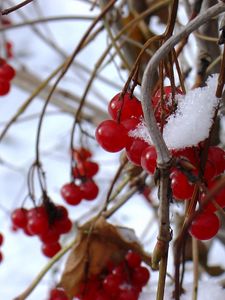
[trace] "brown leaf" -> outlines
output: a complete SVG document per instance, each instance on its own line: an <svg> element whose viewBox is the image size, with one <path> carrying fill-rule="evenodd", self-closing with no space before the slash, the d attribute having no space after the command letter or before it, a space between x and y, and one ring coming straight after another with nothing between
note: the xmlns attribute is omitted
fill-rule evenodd
<svg viewBox="0 0 225 300"><path fill-rule="evenodd" d="M101 217L91 222L87 223L81 227L75 244L67 261L65 267L59 286L63 287L70 299L79 292L81 284L90 278L101 273L106 267L109 261L111 261L117 264L123 260L126 252L130 249L139 253L144 261L150 264L150 258L142 249L142 248L135 238L134 232L127 228L116 227L106 222L105 218Z"/></svg>

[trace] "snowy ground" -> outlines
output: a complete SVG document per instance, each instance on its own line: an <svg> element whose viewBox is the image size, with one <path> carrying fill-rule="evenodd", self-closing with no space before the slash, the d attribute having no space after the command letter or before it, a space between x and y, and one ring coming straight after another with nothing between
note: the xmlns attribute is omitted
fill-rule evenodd
<svg viewBox="0 0 225 300"><path fill-rule="evenodd" d="M11 300L25 289L48 260L40 253L40 243L36 237L29 238L20 232L14 233L10 230L10 213L13 207L21 205L26 194L26 178L28 169L34 158L34 150L35 134L37 126L37 118L32 120L18 123L12 127L0 145L0 157L5 163L0 165L0 191L1 195L0 208L0 216L1 224L0 231L4 233L5 241L2 250L5 259L0 267L0 282L1 286L0 299L5 300ZM60 113L46 116L41 142L42 161L47 175L47 179L50 195L57 203L63 203L59 194L59 189L69 178L69 135L73 119L70 115ZM45 76L61 62L61 57L42 43L38 38L34 38L29 29L23 28L8 33L15 46L15 54L19 56L19 61L11 62L17 64L24 63L29 66L29 69ZM136 196L128 203L112 218L112 222L135 228L137 236L141 238L152 214L151 208L141 196ZM102 183L101 192L96 203L82 203L78 207L70 209L70 215L75 221L84 214L87 210L100 204L106 193L109 183L118 163L118 154L109 155L93 144L95 154L94 159L102 162L100 171L95 180ZM67 22L63 23L51 23L49 27L59 45L69 54L73 49L87 26L87 22ZM40 0L39 3L46 15L87 14L85 3L69 0L63 2L59 0ZM10 95L1 98L0 122L7 121L28 96L28 94L13 86ZM210 279L205 274L199 284L199 300L218 300L225 299L225 291L220 288L219 282L222 278ZM56 283L57 278L52 270L44 278L38 287L28 298L32 300L46 299L48 289ZM87 75L78 73L70 73L68 79L63 81L64 86L81 94ZM78 60L90 67L94 66L95 59L100 55L99 50L90 45L87 51L79 55ZM225 265L224 249L217 241L210 254L210 263ZM140 300L155 299L157 272L151 274L151 280ZM154 224L150 232L143 237L146 250L151 250L158 230ZM185 281L185 288L187 292L181 300L191 300L192 284L192 265L189 265L190 270ZM123 83L116 73L113 65L103 71L104 76L118 82L121 87ZM37 98L26 112L27 116L40 111L44 101ZM104 91L97 86L99 95L103 93L109 98L117 91L104 86ZM31 5L23 10L32 18L35 18L35 13ZM166 291L165 300L171 299L172 287L169 282ZM106 40L104 34L97 41L98 47L105 44ZM58 109L50 105L48 110L57 112ZM172 275L172 260L170 257L170 266L169 271ZM90 97L96 98L96 93L91 93ZM14 14L16 22L21 20ZM46 35L46 28L40 27ZM62 262L56 267L62 269ZM95 11L89 14L95 15Z"/></svg>

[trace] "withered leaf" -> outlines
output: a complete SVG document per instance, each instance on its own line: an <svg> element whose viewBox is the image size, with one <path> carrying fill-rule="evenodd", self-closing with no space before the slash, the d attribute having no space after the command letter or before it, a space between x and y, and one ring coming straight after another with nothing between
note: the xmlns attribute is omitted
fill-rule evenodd
<svg viewBox="0 0 225 300"><path fill-rule="evenodd" d="M140 254L142 258L146 263L150 264L150 256L144 252L141 246L135 238L134 232L127 228L116 227L109 223L102 217L101 217L94 221L87 223L80 228L76 241L68 258L59 285L64 288L71 300L73 296L79 293L80 285L88 279L102 272L110 261L114 262L116 264L123 260L126 253L130 248Z"/></svg>

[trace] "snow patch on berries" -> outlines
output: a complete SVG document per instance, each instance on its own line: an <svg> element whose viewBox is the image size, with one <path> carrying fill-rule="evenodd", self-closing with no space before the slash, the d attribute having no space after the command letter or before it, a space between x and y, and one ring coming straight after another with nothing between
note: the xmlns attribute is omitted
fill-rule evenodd
<svg viewBox="0 0 225 300"><path fill-rule="evenodd" d="M218 76L219 75L215 74L207 80L207 85L204 87L195 89L190 91L184 96L178 94L178 106L175 114L171 115L168 119L167 123L164 128L163 136L167 145L171 149L179 149L196 145L208 137L210 128L212 124L213 120L212 120L216 106L218 105L218 98L215 97L215 93Z"/></svg>
<svg viewBox="0 0 225 300"><path fill-rule="evenodd" d="M163 137L169 149L182 149L188 147L194 146L208 137L210 128L213 121L213 116L219 99L215 97L216 86L218 78L218 74L215 74L207 79L207 85L204 87L195 89L190 91L185 95L177 95L178 106L176 112L169 116L163 130ZM142 121L137 127L136 129L129 132L129 136L142 139L151 145L152 141L144 121Z"/></svg>

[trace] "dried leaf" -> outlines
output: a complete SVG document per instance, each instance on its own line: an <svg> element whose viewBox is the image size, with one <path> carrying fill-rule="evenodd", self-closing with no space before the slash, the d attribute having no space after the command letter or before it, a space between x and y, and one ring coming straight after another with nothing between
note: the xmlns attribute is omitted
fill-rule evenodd
<svg viewBox="0 0 225 300"><path fill-rule="evenodd" d="M139 253L144 261L150 264L150 258L142 249L135 236L133 231L127 228L116 227L106 222L105 218L101 217L92 222L89 222L80 228L80 230L76 242L66 263L59 286L63 287L70 298L79 293L79 291L81 284L90 278L101 273L106 267L110 260L116 264L123 260L125 254L130 249Z"/></svg>

